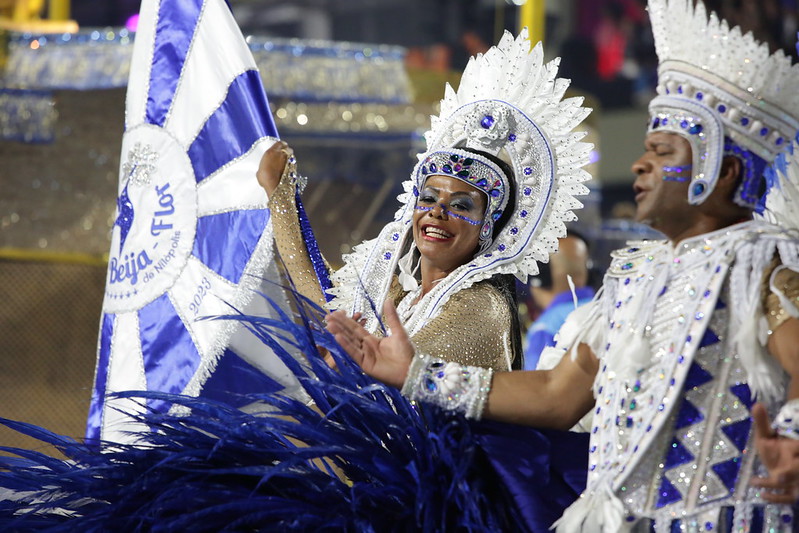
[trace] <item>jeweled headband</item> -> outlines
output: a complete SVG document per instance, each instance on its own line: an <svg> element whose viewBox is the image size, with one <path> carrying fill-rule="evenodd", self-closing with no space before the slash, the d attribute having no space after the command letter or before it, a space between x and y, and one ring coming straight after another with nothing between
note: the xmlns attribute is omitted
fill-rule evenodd
<svg viewBox="0 0 799 533"><path fill-rule="evenodd" d="M754 40L751 35L743 35L738 27L731 28L713 12L708 15L702 1L684 0L649 0L648 6L659 62L657 95L650 104L649 131L666 131L679 134L690 142L693 152L692 182L688 192L688 201L693 204L700 204L711 194L716 184L724 155L730 154L739 158L744 168L741 184L734 198L738 204L752 208L757 208L764 169L788 146L799 128L796 114L799 109L799 91L794 90L799 82L799 68L781 51L771 55L767 45Z"/></svg>
<svg viewBox="0 0 799 533"><path fill-rule="evenodd" d="M508 201L509 179L496 163L478 154L464 150L450 149L431 152L425 155L417 165L414 171L414 196L418 196L419 190L423 188L425 180L431 175L439 175L458 179L484 192L488 196L480 234L481 250L486 248L492 239L494 224L502 215Z"/></svg>

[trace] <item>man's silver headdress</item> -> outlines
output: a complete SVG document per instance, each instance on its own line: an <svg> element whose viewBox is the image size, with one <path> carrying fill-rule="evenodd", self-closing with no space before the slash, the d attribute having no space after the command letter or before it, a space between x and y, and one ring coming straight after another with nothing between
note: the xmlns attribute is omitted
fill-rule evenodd
<svg viewBox="0 0 799 533"><path fill-rule="evenodd" d="M688 191L690 204L701 204L714 190L724 156L730 154L740 158L744 167L744 177L734 200L741 205L755 208L760 198L764 170L791 142L799 129L799 69L781 50L771 55L766 44L757 42L749 32L743 36L739 27L731 28L713 12L709 17L702 2L690 0L650 0L648 6L659 62L657 95L650 104L649 131L669 131L683 136L691 143L693 154L691 186Z"/></svg>

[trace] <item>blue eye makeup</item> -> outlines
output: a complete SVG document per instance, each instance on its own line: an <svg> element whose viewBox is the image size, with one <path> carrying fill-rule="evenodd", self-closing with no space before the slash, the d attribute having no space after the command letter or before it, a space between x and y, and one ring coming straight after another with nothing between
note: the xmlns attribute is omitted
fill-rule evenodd
<svg viewBox="0 0 799 533"><path fill-rule="evenodd" d="M472 202L468 199L464 200L458 199L447 208L446 204L440 204L440 206L445 213L449 216L458 219L463 220L471 225L480 225L482 221L473 219L457 213L453 212L452 208L466 211L470 211L474 206ZM432 195L425 195L424 192L419 196L419 202L435 204L436 200ZM432 210L436 205L419 205L417 204L414 209L425 212Z"/></svg>
<svg viewBox="0 0 799 533"><path fill-rule="evenodd" d="M458 199L450 203L450 207L461 210L466 211L471 211L474 207L474 203L469 199Z"/></svg>
<svg viewBox="0 0 799 533"><path fill-rule="evenodd" d="M438 199L437 195L433 192L429 190L423 190L419 195L418 202L431 203L435 203Z"/></svg>

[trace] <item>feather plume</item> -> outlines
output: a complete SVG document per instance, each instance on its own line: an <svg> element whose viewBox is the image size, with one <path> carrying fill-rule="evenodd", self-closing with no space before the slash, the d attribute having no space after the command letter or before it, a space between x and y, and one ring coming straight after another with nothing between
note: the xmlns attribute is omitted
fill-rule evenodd
<svg viewBox="0 0 799 533"><path fill-rule="evenodd" d="M297 296L298 317L280 312L275 319L233 313L215 320L237 320L276 353L298 377L313 405L277 393L247 394L250 405L242 410L220 401L156 392L129 391L116 395L145 405L153 399L183 407L179 411L160 412L144 409L133 417L150 430L136 435L136 444L81 443L30 424L1 419L4 425L61 451L68 459L56 459L40 451L2 448L15 456L0 459L0 530L51 531L320 531L500 531L525 527L509 493L495 490L496 476L487 468L484 430L461 417L427 406L410 404L398 391L373 381L344 353L324 328L319 308ZM338 366L334 371L318 355L318 346L328 349ZM543 491L552 475L546 470L532 468ZM582 489L577 486L561 504L566 506ZM307 355L302 363L291 356L291 348ZM541 508L554 513L546 527L560 512L549 503ZM521 428L511 428L505 432L516 437ZM547 457L530 448L531 457ZM525 438L541 439L527 431Z"/></svg>

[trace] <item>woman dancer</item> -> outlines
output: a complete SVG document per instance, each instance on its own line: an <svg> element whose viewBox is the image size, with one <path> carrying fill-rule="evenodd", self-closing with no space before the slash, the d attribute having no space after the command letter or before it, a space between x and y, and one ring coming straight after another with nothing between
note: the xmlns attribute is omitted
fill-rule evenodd
<svg viewBox="0 0 799 533"><path fill-rule="evenodd" d="M580 183L589 177L580 167L586 164L590 146L579 142L581 135L571 131L589 114L578 99L561 100L568 82L555 78L555 69L542 64L540 47L529 53L529 41L506 36L498 46L468 64L457 92L449 89L427 138L429 151L421 154L402 195L400 210L377 238L357 246L342 269L330 276L325 262L306 248L295 202L298 192L296 165L290 146L278 141L262 158L257 178L268 195L278 250L298 291L317 304L361 314L371 332L380 332L380 317L374 312L374 302L394 301L414 342L452 362L501 370L520 367L521 354L513 275L524 281L538 270L534 264L556 250L557 240L566 230L562 222L575 219L570 210L582 206L572 196L588 192Z"/></svg>
<svg viewBox="0 0 799 533"><path fill-rule="evenodd" d="M482 221L491 215L491 209L508 196L512 201L515 191L513 173L509 166L497 157L476 150L452 149L439 155L445 167L453 156L468 162L469 175L456 177L455 163L450 174L422 174L414 177L418 194L413 197L414 207L410 245L398 267L399 273L391 276L389 297L400 309L405 322L410 318L415 308L434 286L456 269L472 260L479 250ZM414 337L414 343L441 350L447 360L504 371L520 364L520 336L513 276L497 274L468 288L442 306L440 314L428 321ZM272 146L262 158L257 177L269 196L278 250L298 292L322 307L326 302L298 228L291 175L295 173L291 147L281 141ZM481 329L475 329L467 318L479 309L486 317ZM504 225L507 216L498 220L496 231ZM476 185L482 178L487 185L482 188ZM337 306L339 300L334 298L330 305Z"/></svg>

